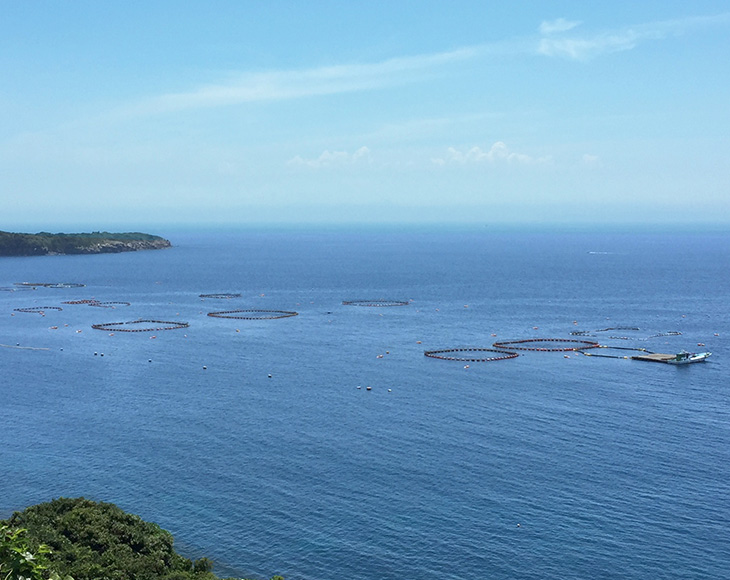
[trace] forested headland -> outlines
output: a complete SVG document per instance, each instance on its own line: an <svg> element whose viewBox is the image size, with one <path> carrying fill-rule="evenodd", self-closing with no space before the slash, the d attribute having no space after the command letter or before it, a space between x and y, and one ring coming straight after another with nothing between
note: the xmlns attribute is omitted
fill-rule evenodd
<svg viewBox="0 0 730 580"><path fill-rule="evenodd" d="M15 513L8 519L0 522L0 579L57 580L221 580L212 572L213 562L206 557L192 561L174 551L172 534L157 525L125 512L114 504L88 500L84 498L60 498L49 502L36 505ZM284 580L279 575L270 580Z"/></svg>
<svg viewBox="0 0 730 580"><path fill-rule="evenodd" d="M35 234L15 233L0 231L0 256L27 256L65 254L87 254L114 253L152 249L163 249L171 246L170 241L158 236L137 232L115 233L97 231L89 233L76 233L72 234L41 232Z"/></svg>

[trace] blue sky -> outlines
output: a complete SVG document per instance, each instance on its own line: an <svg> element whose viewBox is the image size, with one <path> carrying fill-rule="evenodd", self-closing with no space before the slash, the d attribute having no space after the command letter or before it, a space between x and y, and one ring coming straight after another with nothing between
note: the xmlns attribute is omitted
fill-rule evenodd
<svg viewBox="0 0 730 580"><path fill-rule="evenodd" d="M229 226L264 223L669 224L730 224L730 4L725 1L560 2L424 1L340 1L84 2L0 0L0 195L3 230L125 228L173 225Z"/></svg>

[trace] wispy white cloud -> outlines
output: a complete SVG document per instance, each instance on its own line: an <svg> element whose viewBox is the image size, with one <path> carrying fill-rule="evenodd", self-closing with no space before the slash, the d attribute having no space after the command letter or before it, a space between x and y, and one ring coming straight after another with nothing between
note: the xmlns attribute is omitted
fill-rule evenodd
<svg viewBox="0 0 730 580"><path fill-rule="evenodd" d="M561 30L555 23L562 21L567 25L572 23L559 19L543 29L545 23L539 28L545 37L541 38L536 52L545 56L560 57L586 61L603 54L631 50L644 41L660 40L673 36L679 36L693 30L718 25L726 25L730 23L730 12L713 16L706 16L654 22L583 36L555 34L570 31L574 26L566 27Z"/></svg>
<svg viewBox="0 0 730 580"><path fill-rule="evenodd" d="M565 32L574 28L580 24L580 21L572 21L562 18L551 21L543 21L539 28L541 34L548 35L556 33Z"/></svg>
<svg viewBox="0 0 730 580"><path fill-rule="evenodd" d="M291 166L298 166L316 168L321 168L337 166L350 165L360 163L369 163L371 159L370 151L367 147L363 146L351 154L346 151L332 151L326 150L320 154L317 158L306 159L298 155L288 161L287 164Z"/></svg>
<svg viewBox="0 0 730 580"><path fill-rule="evenodd" d="M137 104L129 113L150 114L261 101L271 101L370 90L412 82L429 76L442 67L474 58L479 49L475 46L441 53L389 59L378 63L340 65L298 70L272 71L231 75L227 81L203 86L184 92L164 94Z"/></svg>
<svg viewBox="0 0 730 580"><path fill-rule="evenodd" d="M579 60L587 60L602 54L632 49L643 41L656 40L710 26L730 23L730 13L713 16L650 23L594 34L576 35L575 30L581 23L563 18L544 22L539 26L541 38L522 38L471 46L449 51L388 59L380 62L347 64L300 69L230 74L220 82L199 86L186 91L163 94L146 99L116 112L123 117L140 116L255 102L275 101L380 89L407 84L442 75L452 67L479 59L537 53L541 55Z"/></svg>
<svg viewBox="0 0 730 580"><path fill-rule="evenodd" d="M475 146L467 150L459 150L453 147L448 147L446 157L432 159L432 163L437 165L458 164L464 165L478 163L517 163L521 164L542 163L550 162L551 157L542 157L536 158L526 154L513 151L502 141L497 141L487 150L483 150L480 146Z"/></svg>

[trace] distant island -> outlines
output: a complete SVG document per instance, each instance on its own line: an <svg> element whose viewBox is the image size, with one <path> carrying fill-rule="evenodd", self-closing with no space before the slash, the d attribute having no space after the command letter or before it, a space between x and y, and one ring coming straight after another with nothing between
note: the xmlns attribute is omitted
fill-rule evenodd
<svg viewBox="0 0 730 580"><path fill-rule="evenodd" d="M47 255L115 253L154 249L161 249L171 247L171 243L162 237L138 232L116 233L103 232L79 233L70 234L41 232L34 234L15 233L0 231L0 256L30 256Z"/></svg>

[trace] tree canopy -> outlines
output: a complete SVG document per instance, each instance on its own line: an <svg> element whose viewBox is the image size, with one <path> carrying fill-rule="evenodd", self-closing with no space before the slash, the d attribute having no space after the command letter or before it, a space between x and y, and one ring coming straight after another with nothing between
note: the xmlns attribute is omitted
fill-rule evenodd
<svg viewBox="0 0 730 580"><path fill-rule="evenodd" d="M155 524L128 513L111 503L96 502L82 498L59 498L47 503L32 506L1 523L7 546L6 552L0 552L0 580L6 580L7 571L14 565L36 566L35 575L7 575L8 580L24 577L33 578L71 577L75 580L219 580L212 571L213 563L207 557L192 561L174 552L172 535ZM31 555L30 560L19 558L19 554Z"/></svg>

